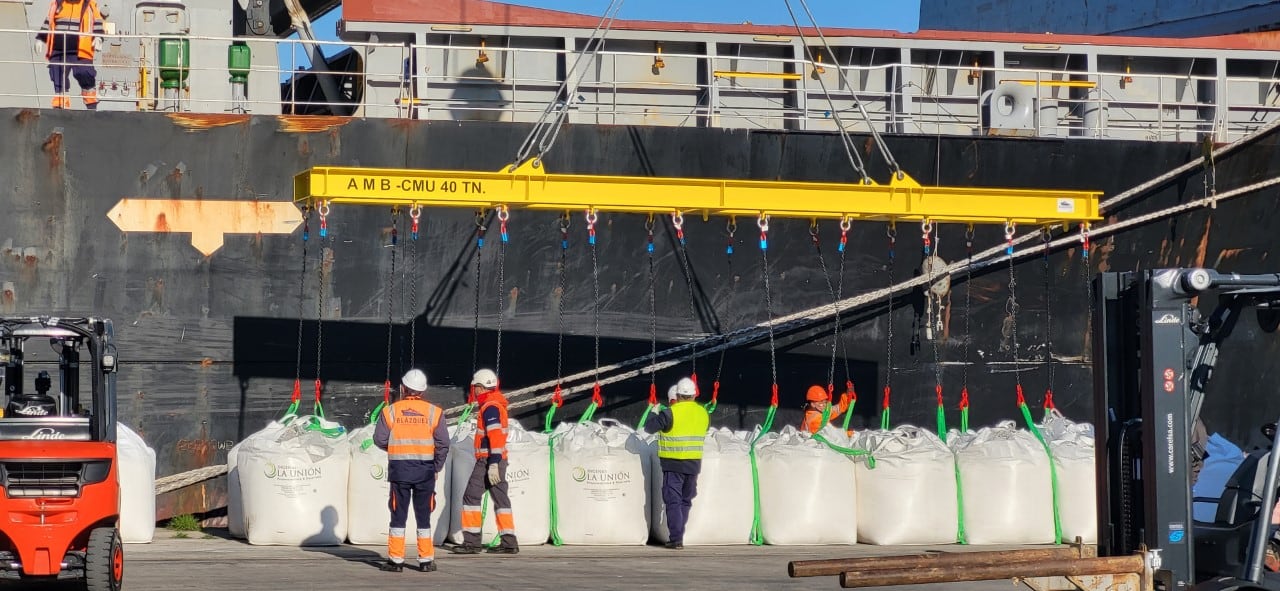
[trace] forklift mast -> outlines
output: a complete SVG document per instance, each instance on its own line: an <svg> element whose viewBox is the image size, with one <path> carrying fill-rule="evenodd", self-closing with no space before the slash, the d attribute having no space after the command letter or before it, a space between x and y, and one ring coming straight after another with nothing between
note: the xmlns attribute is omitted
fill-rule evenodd
<svg viewBox="0 0 1280 591"><path fill-rule="evenodd" d="M1192 514L1190 434L1199 414L1204 389L1217 358L1217 346L1230 332L1243 307L1249 304L1267 310L1280 299L1280 274L1254 275L1222 274L1210 269L1161 269L1135 272L1102 272L1094 281L1095 297L1093 333L1095 393L1094 408L1097 433L1098 552L1102 556L1124 556L1146 549L1161 556L1155 583L1167 591L1180 591L1196 583ZM1217 290L1218 306L1207 320L1191 304L1192 298Z"/></svg>

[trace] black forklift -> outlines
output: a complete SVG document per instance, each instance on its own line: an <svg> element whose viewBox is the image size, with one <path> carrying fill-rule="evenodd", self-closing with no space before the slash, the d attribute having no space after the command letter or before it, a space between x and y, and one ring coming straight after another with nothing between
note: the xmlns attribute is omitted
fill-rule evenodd
<svg viewBox="0 0 1280 591"><path fill-rule="evenodd" d="M1085 591L1280 591L1280 577L1264 568L1274 530L1270 521L1276 503L1280 453L1276 453L1275 422L1259 426L1270 440L1269 448L1251 452L1233 473L1221 498L1195 500L1217 504L1213 522L1193 521L1193 467L1203 459L1203 444L1191 440L1220 348L1247 310L1254 310L1263 331L1274 332L1280 324L1280 274L1240 275L1199 268L1100 273L1094 280L1094 400L1099 538L1096 545L1082 543L1004 551L929 552L899 556L790 562L789 572L792 577L837 576L843 588L1014 579L1036 591L1080 590ZM1191 304L1193 298L1217 295L1217 303L1207 317Z"/></svg>

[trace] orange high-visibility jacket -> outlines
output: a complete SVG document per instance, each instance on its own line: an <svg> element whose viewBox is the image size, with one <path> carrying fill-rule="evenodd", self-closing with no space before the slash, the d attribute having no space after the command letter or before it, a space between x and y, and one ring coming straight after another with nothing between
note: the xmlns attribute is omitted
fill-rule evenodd
<svg viewBox="0 0 1280 591"><path fill-rule="evenodd" d="M442 419L442 409L423 400L411 398L399 401L383 409L383 421L391 428L386 449L389 461L413 460L426 461L434 461L436 452L434 437L437 426Z"/></svg>
<svg viewBox="0 0 1280 591"><path fill-rule="evenodd" d="M78 57L90 60L94 59L93 35L101 35L105 33L102 17L96 0L80 0L76 2L65 0L55 0L51 3L48 15L41 28L42 33L38 34L37 38L46 41L46 58L52 57L56 46L56 38L63 35L73 35L77 37L76 45Z"/></svg>
<svg viewBox="0 0 1280 591"><path fill-rule="evenodd" d="M477 428L474 439L475 455L476 459L485 459L494 456L501 459L507 459L506 443L508 424L508 414L507 410L508 402L499 389L484 395L477 413ZM486 421L485 416L488 409L496 409L496 420ZM492 417L494 413L487 413Z"/></svg>
<svg viewBox="0 0 1280 591"><path fill-rule="evenodd" d="M805 411L803 422L801 427L803 431L811 434L816 433L823 427L822 422L822 418L823 412L811 409ZM834 418L846 412L850 403L850 399L846 397L842 397L836 409L832 410L830 417Z"/></svg>

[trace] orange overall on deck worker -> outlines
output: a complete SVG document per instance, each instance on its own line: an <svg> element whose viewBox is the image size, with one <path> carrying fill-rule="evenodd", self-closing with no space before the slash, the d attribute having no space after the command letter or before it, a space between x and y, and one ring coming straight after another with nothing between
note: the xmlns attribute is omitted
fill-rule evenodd
<svg viewBox="0 0 1280 591"><path fill-rule="evenodd" d="M801 430L808 433L816 433L823 427L822 420L822 415L828 404L828 392L820 386L814 385L807 390L806 397L805 412L802 424ZM829 419L834 419L847 411L851 401L850 395L846 393L841 396L837 408L831 412Z"/></svg>

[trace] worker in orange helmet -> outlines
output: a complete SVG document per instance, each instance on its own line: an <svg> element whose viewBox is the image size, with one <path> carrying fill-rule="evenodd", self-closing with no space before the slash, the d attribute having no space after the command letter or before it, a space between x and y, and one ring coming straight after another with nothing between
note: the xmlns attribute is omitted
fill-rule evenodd
<svg viewBox="0 0 1280 591"><path fill-rule="evenodd" d="M806 397L805 412L801 428L805 432L813 434L821 430L823 426L822 416L829 403L828 392L822 386L814 385L807 390ZM832 410L829 419L833 419L846 412L851 402L851 396L847 392L841 395L838 406Z"/></svg>

